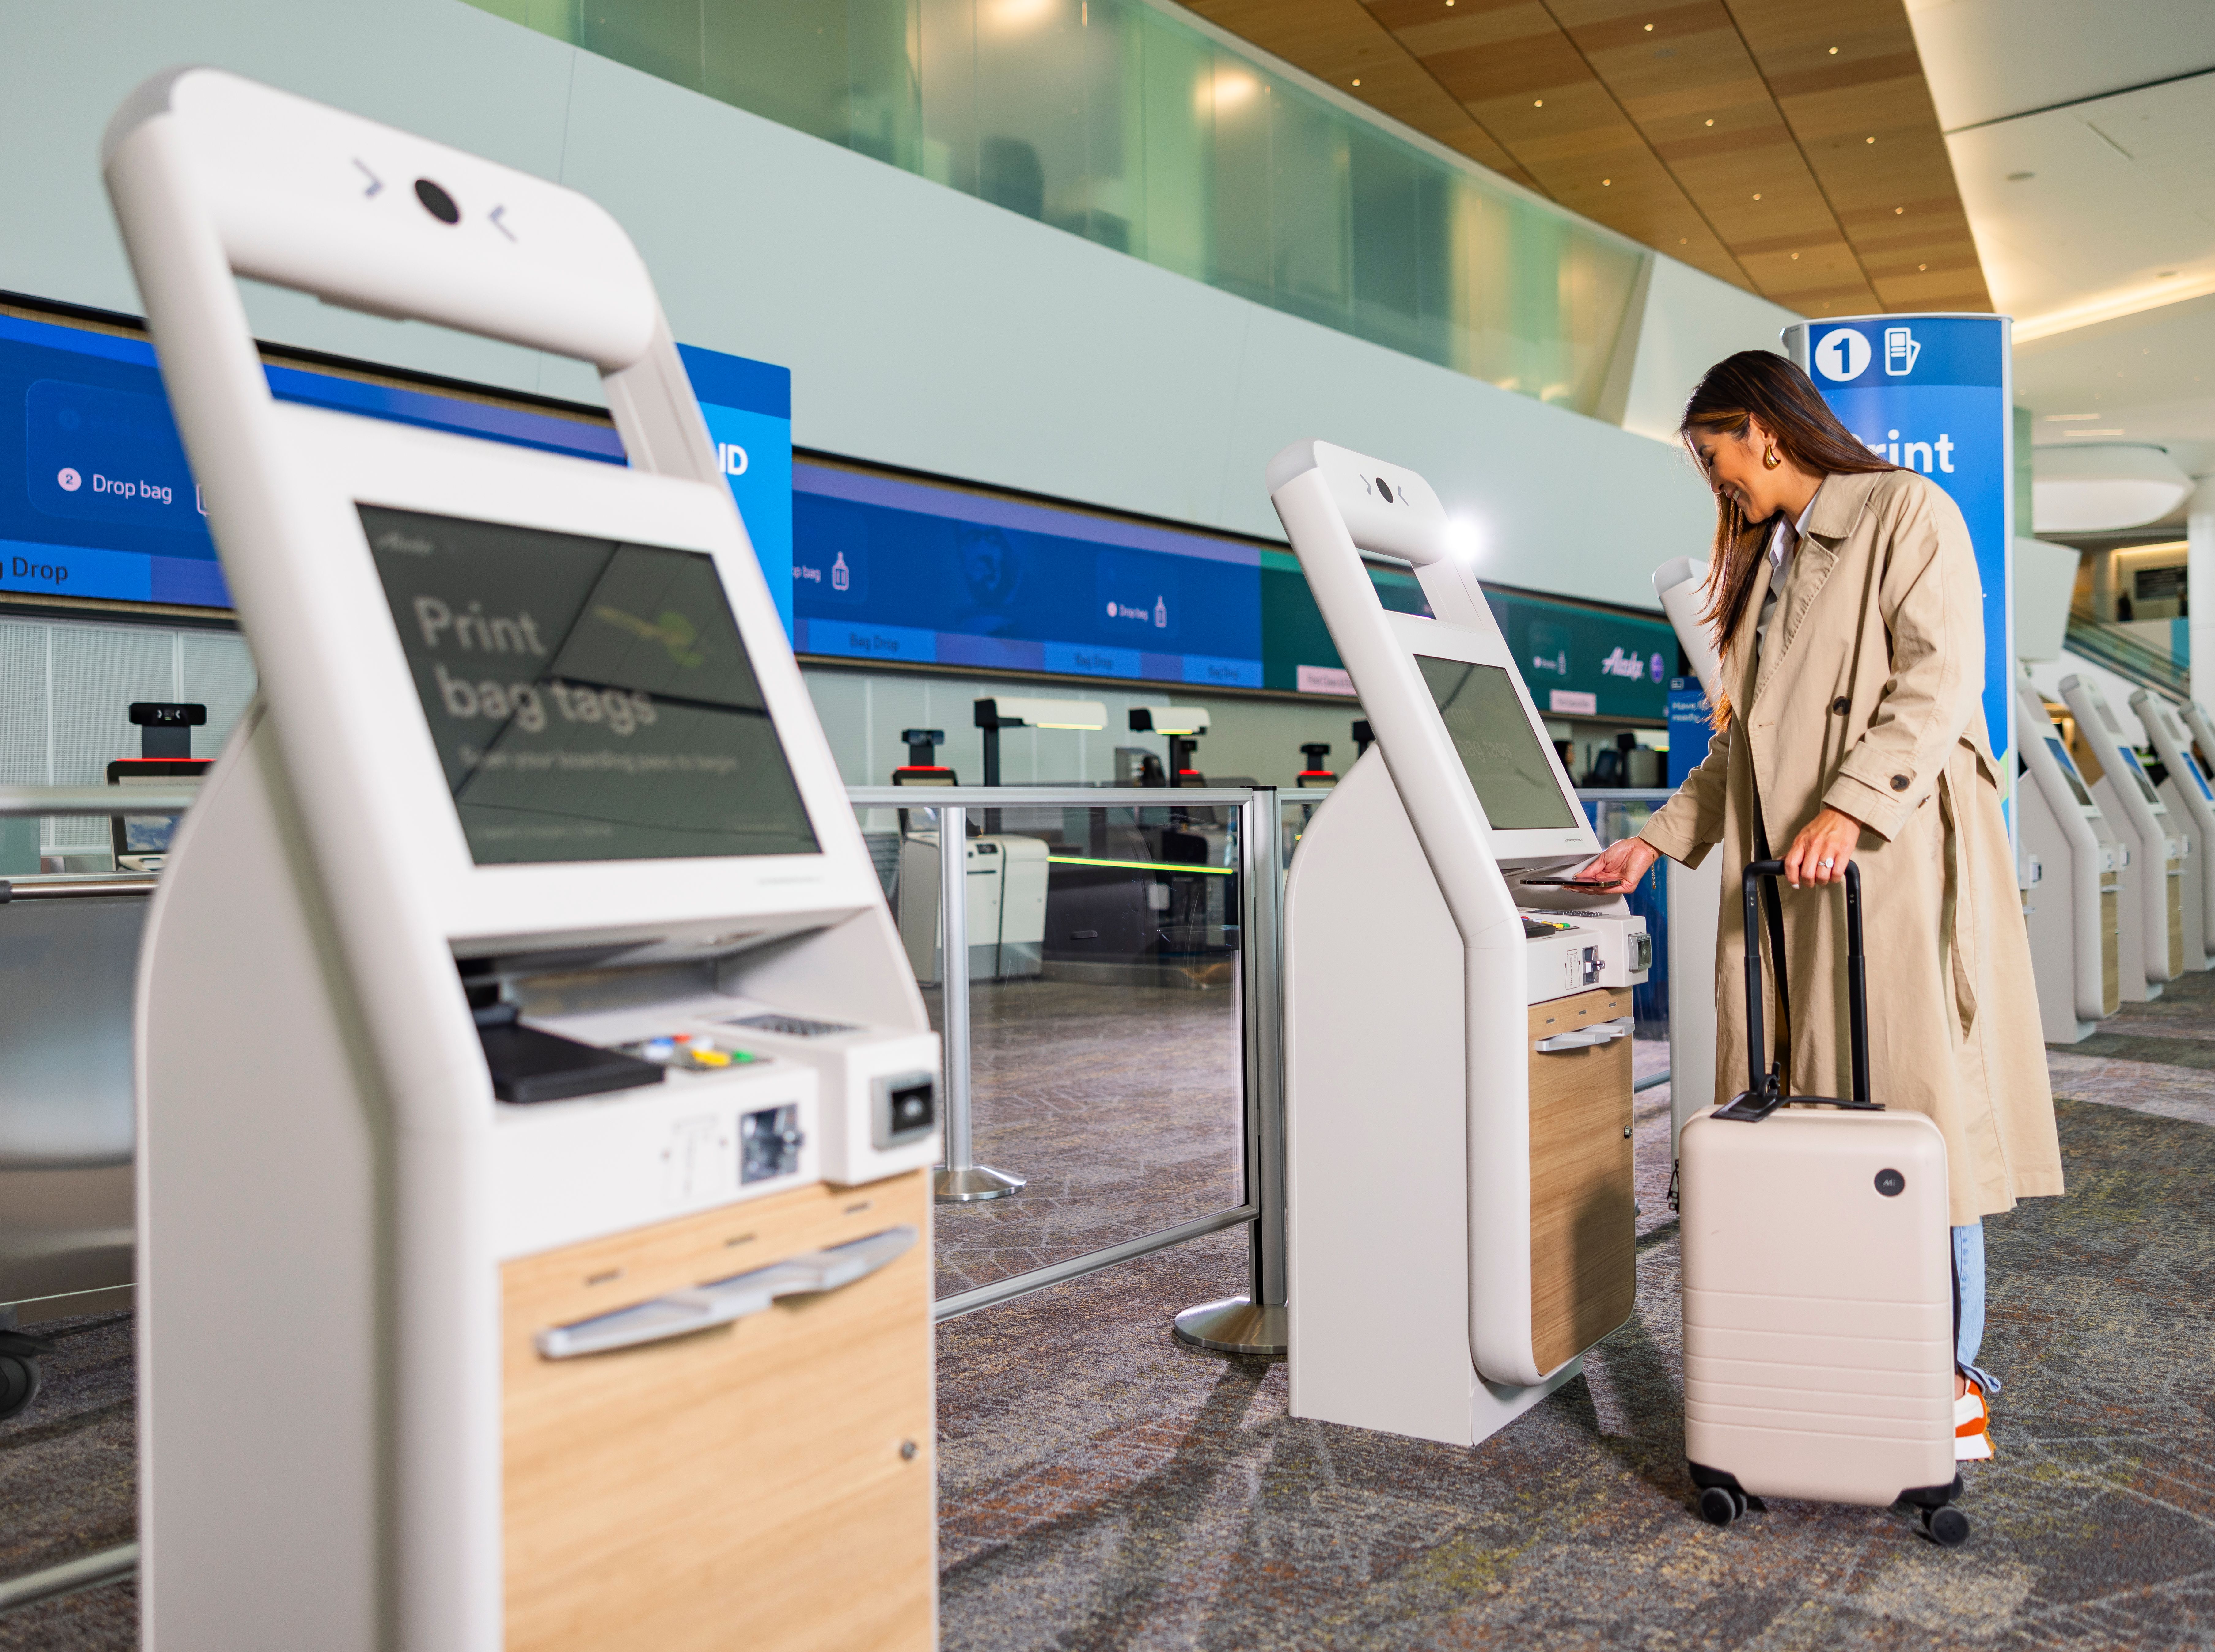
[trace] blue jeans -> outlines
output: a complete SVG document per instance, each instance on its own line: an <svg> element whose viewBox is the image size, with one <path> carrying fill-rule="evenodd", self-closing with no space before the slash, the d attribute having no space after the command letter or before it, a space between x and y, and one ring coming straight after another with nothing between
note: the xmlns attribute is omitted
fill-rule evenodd
<svg viewBox="0 0 2215 1652"><path fill-rule="evenodd" d="M1988 1396L2000 1391L1998 1380L1976 1364L1985 1320L1985 1270L1983 1232L1980 1223L1953 1227L1951 1231L1955 1293L1956 1361L1960 1372L1978 1380Z"/></svg>

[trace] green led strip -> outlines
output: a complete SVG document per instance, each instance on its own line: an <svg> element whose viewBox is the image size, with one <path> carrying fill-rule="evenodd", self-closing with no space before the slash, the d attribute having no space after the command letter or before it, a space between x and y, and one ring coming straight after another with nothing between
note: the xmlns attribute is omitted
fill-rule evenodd
<svg viewBox="0 0 2215 1652"><path fill-rule="evenodd" d="M1048 856L1049 863L1067 864L1174 873L1188 873L1212 875L1231 875L1234 869L1189 864L1159 863L1127 860L1059 856Z"/></svg>

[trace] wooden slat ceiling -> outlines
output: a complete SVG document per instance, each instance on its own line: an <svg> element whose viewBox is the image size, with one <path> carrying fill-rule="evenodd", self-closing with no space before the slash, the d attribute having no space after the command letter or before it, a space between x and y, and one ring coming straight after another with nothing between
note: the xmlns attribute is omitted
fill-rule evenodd
<svg viewBox="0 0 2215 1652"><path fill-rule="evenodd" d="M1807 316L1920 310L1989 310L1990 299L1901 0L1185 0L1190 9L1478 162L1635 239Z"/></svg>

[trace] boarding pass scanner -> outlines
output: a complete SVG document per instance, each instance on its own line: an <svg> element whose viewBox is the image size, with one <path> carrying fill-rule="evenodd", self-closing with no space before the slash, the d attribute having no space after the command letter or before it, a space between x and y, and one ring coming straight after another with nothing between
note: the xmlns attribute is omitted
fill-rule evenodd
<svg viewBox="0 0 2215 1652"><path fill-rule="evenodd" d="M1548 884L1598 854L1597 841L1430 484L1411 471L1317 441L1280 452L1267 472L1272 498L1377 739L1313 813L1286 882L1285 987L1290 1375L1293 1413L1463 1444L1486 1437L1574 1373L1582 1351L1628 1317L1635 1287L1630 1124L1630 990L1646 979L1651 941L1622 898ZM1363 564L1364 551L1413 562L1434 618L1385 611Z"/></svg>
<svg viewBox="0 0 2215 1652"><path fill-rule="evenodd" d="M105 170L169 396L262 684L181 829L149 917L138 992L140 1569L144 1645L463 1652L623 1645L927 1649L935 1637L928 1166L936 1159L938 1050L878 882L643 264L604 212L557 185L218 71L188 69L150 80L110 124ZM609 465L273 401L240 303L236 276L586 360L598 367L629 465ZM242 1363L240 1324L271 1327Z"/></svg>

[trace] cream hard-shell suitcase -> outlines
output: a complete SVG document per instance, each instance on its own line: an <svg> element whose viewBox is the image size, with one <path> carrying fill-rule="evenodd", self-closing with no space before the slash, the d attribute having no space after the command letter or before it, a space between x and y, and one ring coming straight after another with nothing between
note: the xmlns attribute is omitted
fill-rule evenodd
<svg viewBox="0 0 2215 1652"><path fill-rule="evenodd" d="M1722 1526L1767 1495L1881 1507L1904 1501L1917 1509L1924 1534L1950 1548L1967 1538L1967 1520L1950 1502L1960 1491L1954 1456L1954 1301L1944 1138L1926 1116L1885 1109L1869 1101L1859 870L1847 867L1852 1100L1782 1096L1780 1057L1764 1074L1758 907L1760 881L1781 874L1782 863L1765 860L1746 871L1750 1090L1686 1122L1679 1145L1686 1455L1703 1518Z"/></svg>

